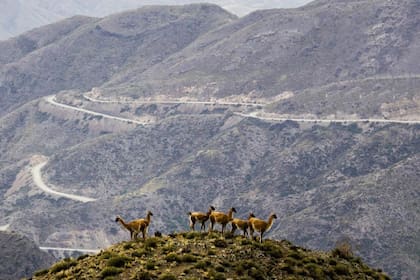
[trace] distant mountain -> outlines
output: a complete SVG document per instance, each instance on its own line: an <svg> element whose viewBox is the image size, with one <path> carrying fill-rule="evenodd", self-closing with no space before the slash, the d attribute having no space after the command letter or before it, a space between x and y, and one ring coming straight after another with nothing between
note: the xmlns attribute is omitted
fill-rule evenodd
<svg viewBox="0 0 420 280"><path fill-rule="evenodd" d="M82 15L96 17L101 17L131 9L135 9L145 5L177 5L203 2L195 0L183 0L179 1L167 0L145 0L141 1L135 0L91 0L87 1L73 0L60 1L32 0L5 0L0 3L0 40L4 40L19 35L25 31L77 15ZM232 0L226 1L216 0L204 1L217 4L238 15L244 15L257 9L277 8L286 7L295 7L309 2L311 0L287 0L251 1L244 1Z"/></svg>
<svg viewBox="0 0 420 280"><path fill-rule="evenodd" d="M319 0L298 9L263 10L239 19L216 5L151 6L102 18L78 16L34 30L0 44L0 226L7 224L42 245L75 248L103 248L127 238L113 220L118 213L129 219L143 217L148 209L156 213L150 230L166 232L185 230L188 226L187 211L206 209L210 204L223 211L233 206L238 210L237 217L244 217L252 210L260 217L276 211L279 218L269 235L319 250L330 250L343 236L351 241L357 254L371 265L381 268L396 279L418 279L420 274L419 263L418 175L420 171L420 102L418 94L420 84L419 47L418 1L333 1ZM97 199L86 203L62 195L63 193ZM39 185L39 178L56 194Z"/></svg>
<svg viewBox="0 0 420 280"><path fill-rule="evenodd" d="M255 12L230 24L212 31L196 40L186 48L146 71L134 76L108 81L108 87L116 85L121 95L121 87L130 79L131 94L140 94L135 85L141 88L147 88L150 93L156 92L173 95L204 95L209 94L222 97L231 95L276 96L285 91L297 91L329 84L337 81L356 80L379 75L411 75L420 73L420 66L413 62L419 59L418 47L420 43L419 2L411 0L397 1L316 1L307 6L291 10L271 10Z"/></svg>
<svg viewBox="0 0 420 280"><path fill-rule="evenodd" d="M54 257L45 252L41 251L33 241L16 233L8 232L0 232L0 249L1 247L0 260L1 264L0 269L0 279L7 280L21 279L24 277L30 277L35 271L49 267L55 261Z"/></svg>
<svg viewBox="0 0 420 280"><path fill-rule="evenodd" d="M96 19L77 17L26 34L0 43L1 60L5 62L0 68L0 107L4 113L13 104L18 105L37 97L50 94L67 89L89 90L93 87L102 85L117 73L124 72L126 67L135 72L141 72L187 46L200 35L237 18L215 5L189 5L176 7L163 7L153 6L112 16L102 19Z"/></svg>

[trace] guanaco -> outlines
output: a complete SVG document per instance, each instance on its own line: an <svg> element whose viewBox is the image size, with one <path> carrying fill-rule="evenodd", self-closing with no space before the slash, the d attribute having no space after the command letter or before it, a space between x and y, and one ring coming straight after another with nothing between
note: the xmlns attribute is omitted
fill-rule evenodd
<svg viewBox="0 0 420 280"><path fill-rule="evenodd" d="M256 231L260 233L260 243L262 243L263 234L271 229L274 219L277 219L276 213L275 215L274 213L269 216L268 221L265 221L254 217L250 217L249 219L250 231L250 237L253 238L253 234L255 230Z"/></svg>
<svg viewBox="0 0 420 280"><path fill-rule="evenodd" d="M195 228L195 224L197 221L201 223L201 227L200 230L205 230L206 226L205 224L207 220L208 220L210 215L215 209L213 206L210 206L207 213L199 212L188 212L190 223L190 227L194 232Z"/></svg>
<svg viewBox="0 0 420 280"><path fill-rule="evenodd" d="M222 225L222 235L224 232L224 230L226 226L233 218L233 213L236 213L236 209L232 207L226 215L226 213L213 211L210 215L210 221L211 225L209 231L213 231L214 224L218 223Z"/></svg>
<svg viewBox="0 0 420 280"><path fill-rule="evenodd" d="M118 222L125 228L130 232L130 239L133 240L137 239L138 234L141 232L144 240L145 239L146 239L147 232L151 221L151 217L154 214L150 211L149 210L145 219L139 219L133 220L127 223L119 216L116 217L115 222Z"/></svg>

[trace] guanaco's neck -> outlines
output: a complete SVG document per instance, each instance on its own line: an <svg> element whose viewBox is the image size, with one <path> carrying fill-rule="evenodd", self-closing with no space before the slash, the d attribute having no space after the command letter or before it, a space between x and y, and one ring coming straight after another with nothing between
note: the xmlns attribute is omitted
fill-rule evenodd
<svg viewBox="0 0 420 280"><path fill-rule="evenodd" d="M128 225L126 224L124 220L120 217L118 220L119 223L127 229L129 229Z"/></svg>
<svg viewBox="0 0 420 280"><path fill-rule="evenodd" d="M229 213L228 211L228 216L229 220L232 220L233 216L233 209L230 209Z"/></svg>
<svg viewBox="0 0 420 280"><path fill-rule="evenodd" d="M146 219L147 223L149 224L151 219L151 215L152 214L148 213Z"/></svg>
<svg viewBox="0 0 420 280"><path fill-rule="evenodd" d="M268 220L268 223L266 231L270 230L273 224L274 218L274 217L275 216L271 215Z"/></svg>

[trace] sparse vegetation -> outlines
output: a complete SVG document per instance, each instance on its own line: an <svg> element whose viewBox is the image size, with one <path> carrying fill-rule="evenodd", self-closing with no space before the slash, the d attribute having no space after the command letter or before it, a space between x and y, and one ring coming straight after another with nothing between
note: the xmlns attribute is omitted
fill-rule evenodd
<svg viewBox="0 0 420 280"><path fill-rule="evenodd" d="M57 263L50 268L50 270L52 273L56 273L69 268L76 265L77 263L77 261L73 259L65 259L62 261Z"/></svg>
<svg viewBox="0 0 420 280"><path fill-rule="evenodd" d="M262 243L255 241L244 242L243 236L237 236L227 240L221 239L219 234L211 238L206 235L194 234L194 238L185 233L181 233L166 237L148 239L150 243L145 242L132 242L130 246L125 242L118 244L96 256L76 260L70 259L60 262L49 269L36 274L34 279L54 279L58 278L77 279L82 275L86 278L93 278L110 279L118 275L118 279L234 279L264 279L275 276L287 279L307 277L315 279L319 279L347 277L349 279L357 279L361 278L385 280L387 276L380 271L371 269L357 258L343 259L338 258L332 253L324 253L314 252L295 246L287 241L280 241L266 240Z"/></svg>

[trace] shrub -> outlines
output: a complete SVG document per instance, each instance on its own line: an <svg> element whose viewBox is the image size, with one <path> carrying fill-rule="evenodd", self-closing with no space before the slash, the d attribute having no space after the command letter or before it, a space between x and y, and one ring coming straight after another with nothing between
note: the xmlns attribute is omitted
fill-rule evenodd
<svg viewBox="0 0 420 280"><path fill-rule="evenodd" d="M170 274L164 274L158 278L161 280L175 280L177 279L174 275Z"/></svg>
<svg viewBox="0 0 420 280"><path fill-rule="evenodd" d="M139 249L135 251L130 254L134 257L142 257L146 255L147 255L147 251L144 249Z"/></svg>
<svg viewBox="0 0 420 280"><path fill-rule="evenodd" d="M159 239L156 237L152 237L147 239L146 238L145 245L144 243L145 248L156 248L159 242Z"/></svg>
<svg viewBox="0 0 420 280"><path fill-rule="evenodd" d="M292 253L288 255L290 257L296 260L302 260L303 256L297 252L292 252Z"/></svg>
<svg viewBox="0 0 420 280"><path fill-rule="evenodd" d="M208 274L208 275L210 279L219 280L225 280L226 278L223 273L217 272L213 271L215 270L211 270Z"/></svg>
<svg viewBox="0 0 420 280"><path fill-rule="evenodd" d="M76 259L78 260L82 260L90 256L87 254L83 254L85 255L81 255Z"/></svg>
<svg viewBox="0 0 420 280"><path fill-rule="evenodd" d="M181 258L175 253L172 253L168 254L165 258L166 261L171 262L181 262Z"/></svg>
<svg viewBox="0 0 420 280"><path fill-rule="evenodd" d="M150 280L154 279L154 275L147 271L146 271L140 270L142 271L137 272L135 276L131 279L140 280Z"/></svg>
<svg viewBox="0 0 420 280"><path fill-rule="evenodd" d="M132 249L134 246L131 242L129 243L127 243L123 245L123 247L125 250Z"/></svg>
<svg viewBox="0 0 420 280"><path fill-rule="evenodd" d="M194 267L197 269L207 270L208 264L207 266L206 262L202 261L200 261L196 263Z"/></svg>
<svg viewBox="0 0 420 280"><path fill-rule="evenodd" d="M349 239L347 238L345 238L337 242L335 247L332 251L332 256L346 259L350 259L353 258L353 251L352 246Z"/></svg>
<svg viewBox="0 0 420 280"><path fill-rule="evenodd" d="M221 265L217 266L216 266L215 270L218 272L225 272L225 268Z"/></svg>
<svg viewBox="0 0 420 280"><path fill-rule="evenodd" d="M173 245L166 245L162 248L162 252L165 253L169 253L175 251L176 247Z"/></svg>
<svg viewBox="0 0 420 280"><path fill-rule="evenodd" d="M216 255L216 251L209 249L207 253L209 255Z"/></svg>
<svg viewBox="0 0 420 280"><path fill-rule="evenodd" d="M219 248L227 248L228 246L227 242L225 240L221 239L218 239L214 241L214 245Z"/></svg>
<svg viewBox="0 0 420 280"><path fill-rule="evenodd" d="M343 264L338 263L340 264L338 264L334 267L334 271L339 275L346 275L350 274L349 268L345 265Z"/></svg>
<svg viewBox="0 0 420 280"><path fill-rule="evenodd" d="M146 264L146 269L149 270L154 270L156 265L155 262L151 261L148 261Z"/></svg>
<svg viewBox="0 0 420 280"><path fill-rule="evenodd" d="M188 232L182 235L187 239L195 239L202 236L201 235L199 232Z"/></svg>
<svg viewBox="0 0 420 280"><path fill-rule="evenodd" d="M128 262L132 259L125 256L116 256L111 258L107 260L107 266L118 267L123 267Z"/></svg>
<svg viewBox="0 0 420 280"><path fill-rule="evenodd" d="M244 240L241 240L240 244L243 245L248 245L253 243L251 241L247 239L242 239Z"/></svg>
<svg viewBox="0 0 420 280"><path fill-rule="evenodd" d="M51 273L55 273L54 274L63 270L66 270L73 266L77 265L77 263L75 260L71 259L66 259L62 261L57 263L50 268Z"/></svg>
<svg viewBox="0 0 420 280"><path fill-rule="evenodd" d="M119 274L124 271L123 270L122 268L114 267L110 267L108 266L103 269L101 273L101 278L105 278L110 276L114 276Z"/></svg>
<svg viewBox="0 0 420 280"><path fill-rule="evenodd" d="M116 255L108 251L106 251L104 252L99 256L103 259L108 259Z"/></svg>
<svg viewBox="0 0 420 280"><path fill-rule="evenodd" d="M325 276L321 267L316 264L312 263L308 263L310 264L307 264L303 267L309 272L309 276L313 277L315 279L320 279L320 280L325 278Z"/></svg>
<svg viewBox="0 0 420 280"><path fill-rule="evenodd" d="M186 255L182 256L181 261L182 259L182 262L190 263L198 261L196 260L198 259L194 256L190 254L184 254Z"/></svg>

